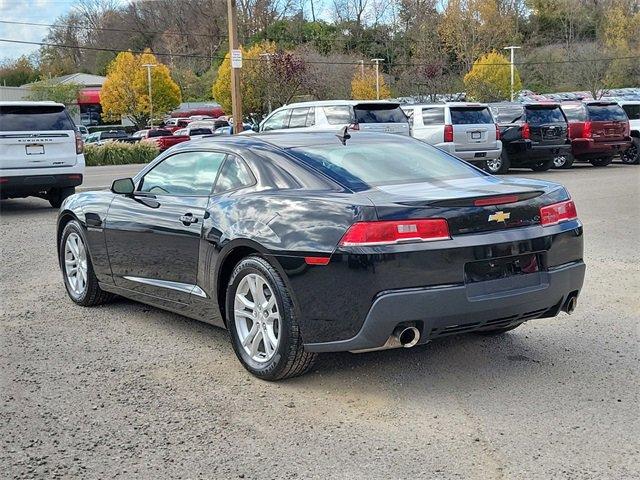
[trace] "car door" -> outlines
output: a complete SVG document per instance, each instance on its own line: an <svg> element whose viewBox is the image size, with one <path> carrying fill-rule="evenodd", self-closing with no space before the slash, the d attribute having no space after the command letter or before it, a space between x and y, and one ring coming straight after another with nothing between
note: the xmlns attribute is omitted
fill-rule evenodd
<svg viewBox="0 0 640 480"><path fill-rule="evenodd" d="M191 293L198 290L197 283L198 260L202 226L208 201L218 172L226 156L224 152L200 151L188 151L168 156L137 180L134 194L116 196L110 207L105 224L105 239L115 285L173 302L189 303Z"/></svg>

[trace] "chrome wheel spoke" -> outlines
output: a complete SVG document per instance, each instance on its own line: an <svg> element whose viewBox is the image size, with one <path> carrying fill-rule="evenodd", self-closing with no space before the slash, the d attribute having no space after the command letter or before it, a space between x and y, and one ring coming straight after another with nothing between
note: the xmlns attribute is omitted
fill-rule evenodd
<svg viewBox="0 0 640 480"><path fill-rule="evenodd" d="M242 342L243 347L247 347L252 343L258 332L258 325L256 321L252 326L244 340Z"/></svg>
<svg viewBox="0 0 640 480"><path fill-rule="evenodd" d="M64 268L68 284L70 289L75 296L79 296L83 294L86 288L88 275L87 268L87 260L86 249L80 236L74 232L69 235L65 243L64 252Z"/></svg>
<svg viewBox="0 0 640 480"><path fill-rule="evenodd" d="M249 352L252 357L252 358L256 359L256 357L258 357L259 350L259 346L263 339L263 334L262 330L258 330L254 336L252 340L249 348Z"/></svg>
<svg viewBox="0 0 640 480"><path fill-rule="evenodd" d="M255 303L247 299L246 296L242 295L238 293L235 298L240 301L244 306L245 307L252 310L255 308Z"/></svg>

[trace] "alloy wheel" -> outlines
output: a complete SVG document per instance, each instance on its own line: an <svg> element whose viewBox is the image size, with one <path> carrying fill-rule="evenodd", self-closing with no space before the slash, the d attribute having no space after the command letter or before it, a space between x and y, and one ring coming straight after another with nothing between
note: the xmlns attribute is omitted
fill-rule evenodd
<svg viewBox="0 0 640 480"><path fill-rule="evenodd" d="M269 361L275 353L278 347L281 335L281 319L276 298L271 287L265 278L255 273L250 273L241 279L237 288L234 300L234 315L236 330L242 347L252 360L261 363Z"/></svg>
<svg viewBox="0 0 640 480"><path fill-rule="evenodd" d="M566 156L562 155L558 155L560 156L555 156L553 160L553 164L554 168L561 168L566 164L567 160Z"/></svg>
<svg viewBox="0 0 640 480"><path fill-rule="evenodd" d="M87 285L87 258L86 249L81 237L77 233L73 232L67 238L64 251L65 273L69 287L75 296L79 297L85 292Z"/></svg>
<svg viewBox="0 0 640 480"><path fill-rule="evenodd" d="M501 168L502 164L502 160L501 158L497 158L495 159L491 159L486 161L486 164L488 169L491 173L495 173L496 172Z"/></svg>
<svg viewBox="0 0 640 480"><path fill-rule="evenodd" d="M621 154L621 160L625 163L631 164L635 162L638 154L638 146L634 143L631 147Z"/></svg>

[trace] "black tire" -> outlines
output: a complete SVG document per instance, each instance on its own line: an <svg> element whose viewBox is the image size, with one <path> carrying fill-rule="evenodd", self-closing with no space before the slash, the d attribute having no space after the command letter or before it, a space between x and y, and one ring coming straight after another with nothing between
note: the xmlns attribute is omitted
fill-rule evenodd
<svg viewBox="0 0 640 480"><path fill-rule="evenodd" d="M574 163L575 159L572 155L568 154L562 154L560 155L556 155L553 160L553 169L570 169Z"/></svg>
<svg viewBox="0 0 640 480"><path fill-rule="evenodd" d="M606 157L604 158L593 159L589 162L595 167L603 167L607 166L612 163L613 159L613 157Z"/></svg>
<svg viewBox="0 0 640 480"><path fill-rule="evenodd" d="M311 369L316 358L316 354L304 350L298 322L296 318L291 297L285 284L278 272L264 259L256 255L252 255L240 261L235 267L228 284L226 295L227 326L231 334L233 348L242 365L252 374L261 379L272 381L284 379L302 375ZM280 314L279 333L280 337L275 352L271 358L265 362L259 362L253 359L242 345L237 328L234 310L234 303L236 292L242 279L252 273L262 277L274 294Z"/></svg>
<svg viewBox="0 0 640 480"><path fill-rule="evenodd" d="M59 208L65 199L75 193L75 187L66 187L64 188L55 188L50 191L47 196L47 199L53 208Z"/></svg>
<svg viewBox="0 0 640 480"><path fill-rule="evenodd" d="M509 172L510 166L510 160L508 154L504 148L503 149L500 157L494 161L490 160L486 161L486 171L490 173L495 175L500 174L505 174Z"/></svg>
<svg viewBox="0 0 640 480"><path fill-rule="evenodd" d="M621 158L623 163L636 165L640 164L640 138L636 137L632 137L632 143L631 147L621 154Z"/></svg>
<svg viewBox="0 0 640 480"><path fill-rule="evenodd" d="M554 163L554 159L552 158L550 159L545 161L541 163L531 167L532 170L538 172L547 171L553 167Z"/></svg>
<svg viewBox="0 0 640 480"><path fill-rule="evenodd" d="M523 323L519 323L517 324L505 327L490 329L485 330L481 330L474 332L478 335L488 336L499 335L505 333L514 329L520 326Z"/></svg>
<svg viewBox="0 0 640 480"><path fill-rule="evenodd" d="M69 296L73 302L79 305L87 307L96 306L105 303L113 298L113 294L103 291L99 286L98 281L95 275L91 260L85 235L83 229L77 220L73 220L65 225L58 248L59 263L61 268L66 289ZM67 277L65 266L65 247L68 237L73 233L77 234L84 244L86 251L87 275L86 286L83 292L79 295L74 292Z"/></svg>

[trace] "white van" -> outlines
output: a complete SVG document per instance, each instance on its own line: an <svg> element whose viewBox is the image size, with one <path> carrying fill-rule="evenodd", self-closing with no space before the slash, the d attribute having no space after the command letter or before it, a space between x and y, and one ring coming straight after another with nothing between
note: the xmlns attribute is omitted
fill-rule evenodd
<svg viewBox="0 0 640 480"><path fill-rule="evenodd" d="M64 199L75 192L75 187L82 183L85 166L82 138L63 104L48 102L2 101L0 105L0 199L35 196L47 199L53 207L58 208Z"/></svg>
<svg viewBox="0 0 640 480"><path fill-rule="evenodd" d="M286 105L275 110L259 124L259 132L279 130L316 131L338 130L346 126L354 130L372 132L391 133L409 136L410 132L408 120L399 103L386 101L336 100L325 101L303 102Z"/></svg>
<svg viewBox="0 0 640 480"><path fill-rule="evenodd" d="M487 160L493 160L501 157L502 147L499 131L488 105L479 103L451 102L444 104L428 104L401 106L410 119L412 136L473 164L481 168L485 168Z"/></svg>

